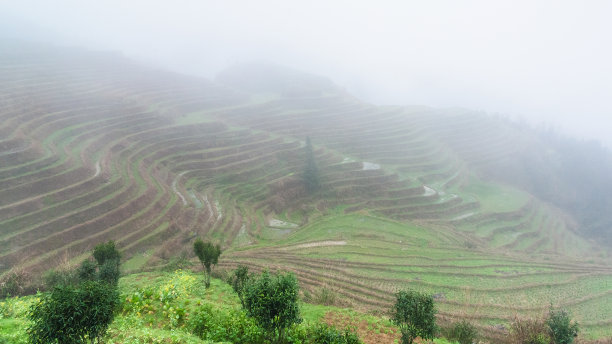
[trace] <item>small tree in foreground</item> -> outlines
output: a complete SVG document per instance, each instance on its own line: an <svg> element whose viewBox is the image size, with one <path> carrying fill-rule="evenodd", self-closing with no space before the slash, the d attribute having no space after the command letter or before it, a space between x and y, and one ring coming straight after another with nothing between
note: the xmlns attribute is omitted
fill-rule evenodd
<svg viewBox="0 0 612 344"><path fill-rule="evenodd" d="M255 277L250 280L244 291L244 307L248 315L254 318L261 327L266 330L273 343L283 343L286 337L285 332L287 328L294 324L302 322L299 312L298 301L299 286L296 277L291 273L270 275L269 271L264 271L259 277Z"/></svg>
<svg viewBox="0 0 612 344"><path fill-rule="evenodd" d="M237 294L240 300L241 304L243 308L245 307L244 298L244 292L247 286L250 277L248 271L248 266L239 265L237 269L233 273L230 277L229 281L228 281L232 288Z"/></svg>
<svg viewBox="0 0 612 344"><path fill-rule="evenodd" d="M30 307L28 317L31 323L27 330L29 342L33 344L46 343L72 344L89 342L94 343L99 341L114 318L114 312L119 303L119 295L117 287L119 276L120 253L116 250L114 242L110 241L96 246L93 253L96 263L89 259L85 260L77 269L70 269L60 272L50 272L48 280L49 285L54 286L51 292L46 293Z"/></svg>
<svg viewBox="0 0 612 344"><path fill-rule="evenodd" d="M31 306L28 316L31 324L27 331L29 336L29 343L36 344L59 343L64 344L83 343L87 342L94 343L103 336L114 317L114 311L119 302L119 295L116 288L112 285L101 281L87 281L77 286L60 286L55 288Z"/></svg>
<svg viewBox="0 0 612 344"><path fill-rule="evenodd" d="M211 273L212 267L218 263L218 259L221 253L220 245L214 245L210 242L205 242L198 238L194 243L194 252L198 258L204 268L205 272L205 284L206 288L210 288L210 283Z"/></svg>
<svg viewBox="0 0 612 344"><path fill-rule="evenodd" d="M402 344L412 344L417 337L424 339L433 339L437 330L435 319L436 312L433 296L410 290L401 291L396 294L396 302L392 309L392 320L400 329L402 335L401 340Z"/></svg>
<svg viewBox="0 0 612 344"><path fill-rule="evenodd" d="M548 326L549 332L554 344L572 344L575 338L578 335L579 327L578 323L571 321L569 313L565 310L554 310L552 307L546 320L546 325Z"/></svg>

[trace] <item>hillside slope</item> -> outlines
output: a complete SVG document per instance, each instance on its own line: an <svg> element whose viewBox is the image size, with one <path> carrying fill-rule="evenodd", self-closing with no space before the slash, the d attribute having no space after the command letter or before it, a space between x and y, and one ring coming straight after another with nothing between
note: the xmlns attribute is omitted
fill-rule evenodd
<svg viewBox="0 0 612 344"><path fill-rule="evenodd" d="M196 235L221 242L226 252L222 265L228 268L247 263L256 270L269 266L294 270L308 289L331 286L357 307L381 310L387 308L393 291L410 285L439 294L444 315L479 318L482 327L504 323L513 312L536 314L553 302L572 308L595 335L606 333L612 301L607 282L612 278L605 251L578 233L579 225L570 214L542 200L515 180L506 180L491 171L542 140L501 120L463 110L445 110L422 107L377 107L362 102L337 89L327 80L281 69L273 75L278 80L259 85L260 72L229 71L214 82L147 68L113 54L17 45L0 53L1 104L0 117L0 271L4 273L18 265L38 274L65 260L76 260L97 243L113 238L122 250L130 270L157 266L183 251L188 252ZM311 137L322 186L316 194L307 194L302 179L305 159L304 138Z"/></svg>

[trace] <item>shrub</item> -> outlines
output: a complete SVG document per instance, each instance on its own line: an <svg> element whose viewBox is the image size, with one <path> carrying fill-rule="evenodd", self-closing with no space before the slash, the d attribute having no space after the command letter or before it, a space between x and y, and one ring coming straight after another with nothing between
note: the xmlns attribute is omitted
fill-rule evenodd
<svg viewBox="0 0 612 344"><path fill-rule="evenodd" d="M246 287L250 277L248 273L248 267L241 265L236 269L230 277L229 281L228 281L232 288L237 294L240 300L241 304L243 308L245 307L244 298L244 291Z"/></svg>
<svg viewBox="0 0 612 344"><path fill-rule="evenodd" d="M323 287L317 290L316 290L311 294L307 292L304 293L304 300L315 304L328 305L326 306L334 305L338 305L338 301L337 294L332 290L326 287Z"/></svg>
<svg viewBox="0 0 612 344"><path fill-rule="evenodd" d="M43 283L46 290L51 290L56 287L63 286L73 286L77 285L80 281L78 273L74 269L68 268L64 268L56 270L53 269L46 272L43 277Z"/></svg>
<svg viewBox="0 0 612 344"><path fill-rule="evenodd" d="M401 342L404 344L411 344L418 337L425 339L433 339L437 330L435 319L436 310L432 296L411 290L401 291L396 294L396 302L392 309L392 320L399 328L401 332Z"/></svg>
<svg viewBox="0 0 612 344"><path fill-rule="evenodd" d="M67 286L55 287L52 292L44 296L31 306L28 316L31 323L27 330L31 344L60 342L67 344L82 343L88 340L92 343L104 334L114 317L114 311L119 302L119 296L116 288L108 284L94 281L83 282L79 287Z"/></svg>
<svg viewBox="0 0 612 344"><path fill-rule="evenodd" d="M113 241L100 244L95 247L93 253L96 263L90 259L84 260L76 269L69 266L65 266L57 270L50 270L45 274L43 278L45 289L50 290L58 286L75 286L84 281L89 281L100 280L113 285L117 285L120 277L120 254L116 249Z"/></svg>
<svg viewBox="0 0 612 344"><path fill-rule="evenodd" d="M525 319L515 318L511 325L509 334L511 342L514 344L550 344L551 342L547 327L544 320L536 319Z"/></svg>
<svg viewBox="0 0 612 344"><path fill-rule="evenodd" d="M13 269L6 274L0 281L0 297L5 298L11 296L23 295L27 288L30 281L30 277L28 273L21 269Z"/></svg>
<svg viewBox="0 0 612 344"><path fill-rule="evenodd" d="M579 327L578 323L571 321L569 313L565 310L555 310L551 309L546 320L550 336L554 344L572 344L575 338L578 335Z"/></svg>
<svg viewBox="0 0 612 344"><path fill-rule="evenodd" d="M189 268L193 266L193 264L189 259L186 253L184 252L180 252L182 253L175 257L172 257L166 266L164 266L163 270L166 271L172 271L181 270Z"/></svg>
<svg viewBox="0 0 612 344"><path fill-rule="evenodd" d="M190 326L193 333L204 340L216 342L229 342L237 344L251 344L264 343L264 331L256 324L254 319L249 317L242 311L234 311L226 312L215 309L210 305L206 304L199 309L192 317L190 321Z"/></svg>
<svg viewBox="0 0 612 344"><path fill-rule="evenodd" d="M333 327L331 327L325 324L321 324L314 328L310 337L313 342L319 344L360 344L361 342L356 334L347 328L342 332Z"/></svg>
<svg viewBox="0 0 612 344"><path fill-rule="evenodd" d="M82 281L88 281L95 280L97 276L97 268L96 263L89 259L85 259L81 264L77 270L77 275L79 280Z"/></svg>
<svg viewBox="0 0 612 344"><path fill-rule="evenodd" d="M454 323L448 331L447 338L453 341L456 341L460 344L472 344L476 340L478 335L477 330L474 325L465 320L460 322Z"/></svg>
<svg viewBox="0 0 612 344"><path fill-rule="evenodd" d="M107 241L109 242L99 244L94 247L93 255L98 265L98 266L102 266L105 262L113 260L119 262L121 257L119 252L116 248L114 241Z"/></svg>
<svg viewBox="0 0 612 344"><path fill-rule="evenodd" d="M285 339L285 330L293 324L300 323L301 321L298 304L298 300L299 286L296 278L292 273L270 275L268 271L264 271L260 276L252 278L245 289L244 294L244 299L245 309L248 315L254 318L261 327L268 332L268 336L275 342L283 342Z"/></svg>
<svg viewBox="0 0 612 344"><path fill-rule="evenodd" d="M119 260L108 260L98 267L98 279L112 285L117 285L120 277L120 269Z"/></svg>
<svg viewBox="0 0 612 344"><path fill-rule="evenodd" d="M120 276L120 258L121 256L118 250L117 250L113 241L109 241L106 243L99 244L95 246L93 254L98 266L98 278L101 280L116 286Z"/></svg>

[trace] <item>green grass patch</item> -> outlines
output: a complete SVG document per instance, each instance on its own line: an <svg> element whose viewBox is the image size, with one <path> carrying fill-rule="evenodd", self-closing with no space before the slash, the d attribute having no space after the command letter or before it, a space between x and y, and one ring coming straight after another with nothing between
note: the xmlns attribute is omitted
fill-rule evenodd
<svg viewBox="0 0 612 344"><path fill-rule="evenodd" d="M473 177L468 184L462 188L462 193L463 192L473 195L480 203L482 213L495 212L509 212L518 210L520 207L524 206L529 199L529 195L525 192L512 187L503 185L498 183L489 183L477 180Z"/></svg>

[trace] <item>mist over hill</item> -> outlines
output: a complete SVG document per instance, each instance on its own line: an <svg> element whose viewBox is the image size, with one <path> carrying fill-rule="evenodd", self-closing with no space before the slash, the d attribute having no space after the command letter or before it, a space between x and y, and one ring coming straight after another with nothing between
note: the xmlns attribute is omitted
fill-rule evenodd
<svg viewBox="0 0 612 344"><path fill-rule="evenodd" d="M612 205L612 152L596 140L579 140L560 133L551 128L535 127L524 122L488 115L465 109L439 109L431 108L429 116L440 121L430 129L436 140L443 143L458 154L481 177L507 183L527 191L542 200L562 209L571 219L572 229L608 245L612 245L612 214L608 212ZM252 63L233 67L220 74L216 81L242 91L256 93L274 92L290 98L292 93L314 95L340 91L331 87L329 81L282 67L264 63ZM449 120L438 112L456 111L460 113ZM466 131L463 135L451 135L457 129ZM482 122L469 125L474 121Z"/></svg>

